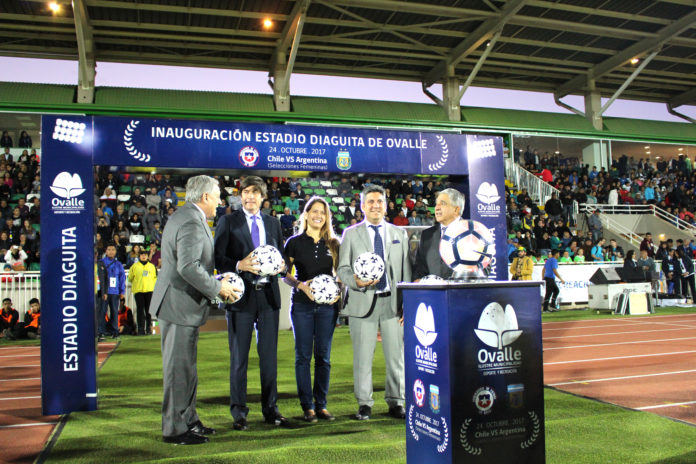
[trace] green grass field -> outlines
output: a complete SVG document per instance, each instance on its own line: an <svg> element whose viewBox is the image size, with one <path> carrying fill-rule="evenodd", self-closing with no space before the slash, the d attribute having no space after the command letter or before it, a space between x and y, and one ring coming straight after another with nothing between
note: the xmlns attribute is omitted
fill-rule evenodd
<svg viewBox="0 0 696 464"><path fill-rule="evenodd" d="M229 358L225 333L203 333L199 345L199 373L198 410L203 422L219 430L207 445L189 447L168 445L161 441L160 424L161 377L159 337L124 337L113 355L99 372L100 402L98 411L70 415L46 462L72 463L116 462L275 463L362 463L405 462L405 424L387 417L382 388L384 373L382 353L378 351L375 361L375 403L373 420L361 422L351 419L357 408L352 391L352 354L348 329L342 328L336 330L332 356L332 381L328 407L338 418L330 423L306 424L300 420L301 410L297 401L294 374L293 338L291 332L281 332L279 339L279 409L293 421L293 428L283 429L264 425L259 407L259 385L256 353L250 361L249 383L250 429L245 432L234 432L228 409L228 386ZM545 389L547 463L561 464L590 463L696 463L696 428L648 413L632 411L552 390ZM598 317L593 311L564 311L543 316L545 321ZM661 309L659 314L678 314L687 311L682 308Z"/></svg>

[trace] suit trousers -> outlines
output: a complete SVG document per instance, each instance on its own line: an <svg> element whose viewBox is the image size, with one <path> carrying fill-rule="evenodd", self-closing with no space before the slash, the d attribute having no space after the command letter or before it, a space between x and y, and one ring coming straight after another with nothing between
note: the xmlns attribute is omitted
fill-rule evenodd
<svg viewBox="0 0 696 464"><path fill-rule="evenodd" d="M175 436L185 433L191 425L199 420L196 409L197 381L197 347L199 332L198 327L177 325L160 319L159 323L161 334L161 344L163 368L163 382L162 427L163 437Z"/></svg>
<svg viewBox="0 0 696 464"><path fill-rule="evenodd" d="M272 308L268 301L264 290L250 290L248 303L245 309L240 311L227 311L226 316L228 328L228 340L230 355L230 411L235 420L246 417L249 410L247 406L247 374L249 353L253 331L256 327L257 351L259 358L259 364L261 387L261 404L264 417L272 416L278 412L276 404L277 400L277 348L279 317L279 311Z"/></svg>
<svg viewBox="0 0 696 464"><path fill-rule="evenodd" d="M386 370L385 391L385 400L389 407L404 405L405 393L403 328L399 323L399 318L395 315L390 303L390 298L377 298L372 313L365 318L351 317L349 324L354 356L354 392L359 405L374 406L373 396L372 367L378 331L381 331Z"/></svg>

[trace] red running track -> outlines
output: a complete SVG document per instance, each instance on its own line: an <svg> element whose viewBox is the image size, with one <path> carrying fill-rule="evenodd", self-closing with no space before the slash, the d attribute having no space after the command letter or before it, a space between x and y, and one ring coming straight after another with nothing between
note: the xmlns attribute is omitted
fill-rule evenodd
<svg viewBox="0 0 696 464"><path fill-rule="evenodd" d="M11 346L5 345L0 348L0 464L16 464L33 463L44 447L61 416L43 416L41 410L40 346ZM100 367L116 343L100 343L98 359Z"/></svg>
<svg viewBox="0 0 696 464"><path fill-rule="evenodd" d="M696 425L696 314L690 315L626 317L609 319L562 322L550 322L542 324L544 355L544 381L546 385L572 393L639 410L647 411Z"/></svg>

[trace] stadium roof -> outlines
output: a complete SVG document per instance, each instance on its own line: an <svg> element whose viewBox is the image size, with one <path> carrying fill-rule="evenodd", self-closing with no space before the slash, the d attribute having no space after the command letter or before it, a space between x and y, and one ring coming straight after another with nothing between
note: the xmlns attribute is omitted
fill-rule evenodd
<svg viewBox="0 0 696 464"><path fill-rule="evenodd" d="M471 75L475 86L550 92L561 98L570 94L583 94L593 85L602 97L609 97L628 82L620 98L669 103L673 107L696 102L696 5L693 0L344 0L74 0L75 13L67 0L58 0L62 11L53 15L44 0L0 1L0 55L42 58L79 59L83 64L98 61L159 64L268 71L277 80L283 78L283 71L315 74L420 81L426 87L452 76L463 82ZM275 23L265 30L261 22L267 18ZM640 67L644 66L630 82L629 77Z"/></svg>

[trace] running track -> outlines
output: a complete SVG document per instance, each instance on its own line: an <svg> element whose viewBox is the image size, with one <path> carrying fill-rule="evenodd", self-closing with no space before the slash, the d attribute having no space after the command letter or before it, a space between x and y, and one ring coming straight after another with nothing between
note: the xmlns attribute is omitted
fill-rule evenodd
<svg viewBox="0 0 696 464"><path fill-rule="evenodd" d="M563 322L549 322L543 324L544 370L544 381L546 385L572 393L635 409L653 413L687 422L696 425L696 314L646 317L625 317L609 319Z"/></svg>
<svg viewBox="0 0 696 464"><path fill-rule="evenodd" d="M33 463L44 447L60 417L56 416L43 416L41 410L40 365L40 346L0 346L0 464L11 463ZM116 343L100 343L98 360L100 366L114 347Z"/></svg>

